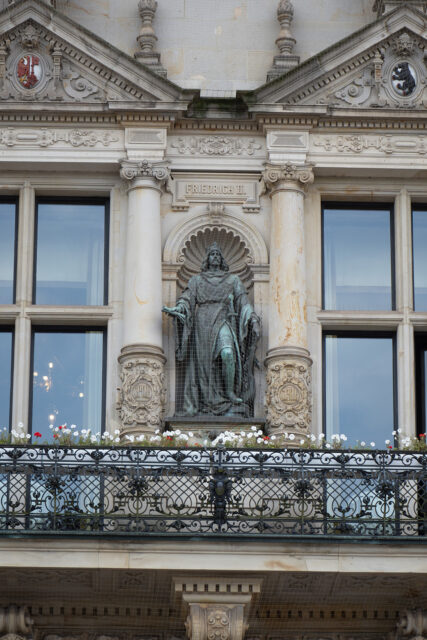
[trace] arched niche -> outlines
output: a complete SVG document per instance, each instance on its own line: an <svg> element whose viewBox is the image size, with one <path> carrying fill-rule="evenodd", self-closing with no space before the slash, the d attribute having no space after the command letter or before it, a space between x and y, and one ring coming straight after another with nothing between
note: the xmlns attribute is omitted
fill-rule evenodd
<svg viewBox="0 0 427 640"><path fill-rule="evenodd" d="M178 286L183 289L190 278L200 271L200 266L205 256L207 247L215 240L220 245L231 272L238 275L249 290L253 283L253 266L268 266L268 254L266 245L259 231L239 219L225 213L217 216L207 213L188 220L176 228L170 233L165 245L163 259L165 265L176 265L176 274Z"/></svg>
<svg viewBox="0 0 427 640"><path fill-rule="evenodd" d="M164 303L172 306L191 276L199 272L207 247L215 240L220 244L231 271L240 277L251 294L251 298L262 321L263 334L259 344L258 358L261 363L264 359L267 346L266 333L266 318L268 295L269 263L267 247L260 232L245 221L226 212L222 204L216 203L204 213L188 219L174 227L167 237L163 252L163 287ZM173 323L165 317L164 322L164 345L168 363L166 367L169 393L167 415L174 415L176 392L180 387L180 370L175 361L175 349ZM261 370L256 371L256 381L255 416L264 416L263 402L265 387L265 378Z"/></svg>

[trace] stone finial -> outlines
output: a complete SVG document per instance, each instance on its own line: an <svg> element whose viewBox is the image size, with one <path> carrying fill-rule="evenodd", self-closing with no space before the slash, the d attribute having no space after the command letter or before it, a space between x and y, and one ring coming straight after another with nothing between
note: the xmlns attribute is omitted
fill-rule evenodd
<svg viewBox="0 0 427 640"><path fill-rule="evenodd" d="M273 65L267 75L267 81L277 78L298 65L300 60L299 56L293 55L293 49L297 41L293 36L291 30L291 25L294 15L294 8L291 0L280 0L277 12L277 18L280 24L280 30L279 37L275 40L281 54L274 56Z"/></svg>
<svg viewBox="0 0 427 640"><path fill-rule="evenodd" d="M137 38L138 43L141 50L135 53L135 58L151 68L154 72L163 77L166 77L167 73L160 61L160 53L155 51L155 47L157 40L153 26L153 22L157 7L157 0L139 0L138 7L142 23L139 36Z"/></svg>

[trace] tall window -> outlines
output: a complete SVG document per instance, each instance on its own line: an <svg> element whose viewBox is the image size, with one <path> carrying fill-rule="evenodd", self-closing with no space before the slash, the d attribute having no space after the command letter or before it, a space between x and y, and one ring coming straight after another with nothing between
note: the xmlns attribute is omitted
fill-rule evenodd
<svg viewBox="0 0 427 640"><path fill-rule="evenodd" d="M427 206L419 207L413 209L412 214L413 270L414 292L414 309L417 311L427 311L427 214Z"/></svg>
<svg viewBox="0 0 427 640"><path fill-rule="evenodd" d="M104 342L105 334L102 329L84 329L58 328L54 331L50 328L37 329L33 333L32 405L31 420L33 434L39 431L45 439L51 437L50 424L55 426L75 424L80 428L90 428L94 434L103 428L104 362Z"/></svg>
<svg viewBox="0 0 427 640"><path fill-rule="evenodd" d="M391 205L373 206L337 204L324 204L323 211L323 308L331 310L390 310L394 308L392 273L392 234L393 226Z"/></svg>
<svg viewBox="0 0 427 640"><path fill-rule="evenodd" d="M12 377L12 361L13 339L13 331L8 328L1 328L0 331L0 430L6 429L8 432L10 425L11 401Z"/></svg>
<svg viewBox="0 0 427 640"><path fill-rule="evenodd" d="M40 199L37 204L36 268L34 300L36 304L51 305L102 305L107 303L106 283L107 279L107 205L105 201L97 200L48 200Z"/></svg>
<svg viewBox="0 0 427 640"><path fill-rule="evenodd" d="M3 198L0 201L0 304L14 304L14 293L15 254L17 219L17 199Z"/></svg>
<svg viewBox="0 0 427 640"><path fill-rule="evenodd" d="M364 442L369 445L372 441L380 448L384 447L385 440L393 440L392 432L395 428L395 357L394 336L383 334L363 335L355 333L327 333L324 337L324 407L326 434L329 439L334 434L346 434L349 445Z"/></svg>

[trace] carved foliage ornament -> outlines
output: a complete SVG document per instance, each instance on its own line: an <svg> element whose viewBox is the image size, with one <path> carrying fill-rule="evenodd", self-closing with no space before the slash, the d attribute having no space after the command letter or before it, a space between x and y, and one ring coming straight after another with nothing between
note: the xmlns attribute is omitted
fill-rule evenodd
<svg viewBox="0 0 427 640"><path fill-rule="evenodd" d="M261 149L261 144L257 143L253 138L248 140L232 137L218 136L214 136L193 137L187 138L180 137L176 142L172 143L172 148L176 148L180 154L203 155L211 156L240 155L245 155L252 156L257 149Z"/></svg>
<svg viewBox="0 0 427 640"><path fill-rule="evenodd" d="M169 177L169 171L168 167L160 163L152 163L147 160L137 161L130 161L125 159L121 161L121 169L120 174L123 179L128 180L132 180L139 177L153 178L160 183L164 183Z"/></svg>
<svg viewBox="0 0 427 640"><path fill-rule="evenodd" d="M204 605L194 604L190 604L190 612L186 622L186 628L188 636L192 640L242 640L247 627L244 618L244 606L239 604L234 605L220 604Z"/></svg>
<svg viewBox="0 0 427 640"><path fill-rule="evenodd" d="M289 163L282 165L267 165L263 175L264 181L268 189L274 189L280 186L281 183L291 182L298 183L302 186L314 182L314 177L313 170L311 165L302 166Z"/></svg>
<svg viewBox="0 0 427 640"><path fill-rule="evenodd" d="M163 364L158 359L148 357L128 360L123 362L120 376L122 384L119 394L119 400L117 406L118 411L123 425L143 425L160 426L165 399L165 380Z"/></svg>
<svg viewBox="0 0 427 640"><path fill-rule="evenodd" d="M305 431L311 426L311 368L309 363L302 360L296 360L270 361L267 366L267 391L266 395L267 415L268 422L272 428L295 428Z"/></svg>
<svg viewBox="0 0 427 640"><path fill-rule="evenodd" d="M29 635L32 631L33 621L25 607L19 607L15 605L11 605L4 608L0 606L0 635L6 634L7 636L20 637Z"/></svg>

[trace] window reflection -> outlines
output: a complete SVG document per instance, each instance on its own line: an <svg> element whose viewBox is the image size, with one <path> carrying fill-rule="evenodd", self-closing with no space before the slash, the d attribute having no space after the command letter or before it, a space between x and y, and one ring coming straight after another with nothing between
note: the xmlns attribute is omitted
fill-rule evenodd
<svg viewBox="0 0 427 640"><path fill-rule="evenodd" d="M426 249L427 245L427 210L413 210L413 263L414 285L414 309L418 311L427 311L427 253Z"/></svg>
<svg viewBox="0 0 427 640"><path fill-rule="evenodd" d="M39 202L37 216L36 277L35 300L36 304L61 305L101 305L106 302L104 293L105 263L105 204L59 203L47 203Z"/></svg>
<svg viewBox="0 0 427 640"><path fill-rule="evenodd" d="M0 304L12 304L14 301L14 276L15 242L16 210L16 202L0 202Z"/></svg>
<svg viewBox="0 0 427 640"><path fill-rule="evenodd" d="M393 440L392 432L395 428L394 417L394 353L393 337L370 337L325 335L325 408L326 436L331 439L332 434L345 434L348 439L346 444L350 446L363 441L369 446L372 441L380 448L384 448L385 440Z"/></svg>
<svg viewBox="0 0 427 640"><path fill-rule="evenodd" d="M10 426L10 404L11 396L12 374L12 356L13 334L11 330L1 330L0 333L0 428L2 431L5 427L9 432Z"/></svg>
<svg viewBox="0 0 427 640"><path fill-rule="evenodd" d="M391 209L363 209L345 208L341 207L325 207L323 214L323 250L324 308L334 310L392 310L391 250Z"/></svg>
<svg viewBox="0 0 427 640"><path fill-rule="evenodd" d="M52 438L52 432L49 428L49 423L55 426L76 424L80 428L90 428L93 433L101 431L103 398L103 338L105 333L101 330L79 331L42 331L38 330L34 332L33 350L33 370L32 433L42 433L41 441Z"/></svg>

